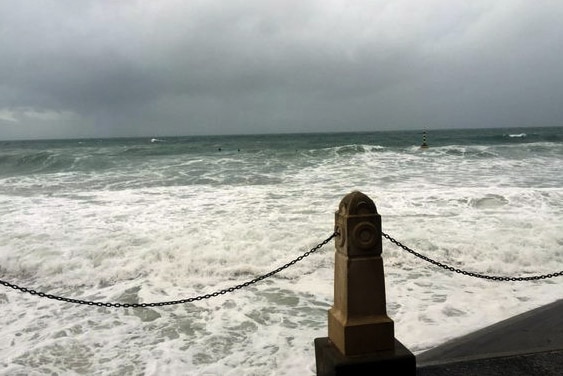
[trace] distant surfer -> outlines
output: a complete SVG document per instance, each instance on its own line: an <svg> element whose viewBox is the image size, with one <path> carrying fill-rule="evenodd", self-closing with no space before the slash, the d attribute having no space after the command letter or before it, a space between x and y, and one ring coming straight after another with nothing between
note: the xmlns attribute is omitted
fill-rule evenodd
<svg viewBox="0 0 563 376"><path fill-rule="evenodd" d="M422 143L420 147L421 149L425 149L429 147L427 143L426 136L426 131L424 131L423 134L423 138Z"/></svg>

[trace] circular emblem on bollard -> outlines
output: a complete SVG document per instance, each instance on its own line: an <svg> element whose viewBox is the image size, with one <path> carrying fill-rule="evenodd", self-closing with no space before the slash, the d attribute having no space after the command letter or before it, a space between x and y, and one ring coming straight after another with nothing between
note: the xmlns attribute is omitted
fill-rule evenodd
<svg viewBox="0 0 563 376"><path fill-rule="evenodd" d="M339 225L336 225L335 228L335 232L338 233L338 236L337 236L335 241L337 246L341 247L344 246L346 240L345 235L345 231L343 231Z"/></svg>
<svg viewBox="0 0 563 376"><path fill-rule="evenodd" d="M376 228L372 223L368 222L362 222L355 226L353 230L353 235L352 239L354 239L355 246L364 250L368 250L373 248L377 245L378 241L378 232Z"/></svg>

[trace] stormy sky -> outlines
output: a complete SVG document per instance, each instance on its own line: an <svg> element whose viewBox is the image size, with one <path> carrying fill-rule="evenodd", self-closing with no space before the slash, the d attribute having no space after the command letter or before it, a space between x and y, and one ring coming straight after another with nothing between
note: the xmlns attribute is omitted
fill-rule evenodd
<svg viewBox="0 0 563 376"><path fill-rule="evenodd" d="M135 136L301 132L366 131L374 130L536 126L563 126L563 2L559 0L353 0L16 0L0 0L0 139Z"/></svg>

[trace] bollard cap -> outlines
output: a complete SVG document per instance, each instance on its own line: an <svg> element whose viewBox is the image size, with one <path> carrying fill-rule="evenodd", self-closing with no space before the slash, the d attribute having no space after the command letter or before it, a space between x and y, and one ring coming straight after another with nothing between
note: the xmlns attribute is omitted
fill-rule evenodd
<svg viewBox="0 0 563 376"><path fill-rule="evenodd" d="M377 211L375 203L368 196L363 193L359 191L353 191L345 196L341 201L339 207L338 213L349 216L352 215L370 215L377 214Z"/></svg>
<svg viewBox="0 0 563 376"><path fill-rule="evenodd" d="M377 211L375 204L368 196L358 191L354 191L343 198L336 213L335 230L339 235L336 241L336 246L337 252L343 253L350 257L380 256L382 251L381 232L381 218Z"/></svg>

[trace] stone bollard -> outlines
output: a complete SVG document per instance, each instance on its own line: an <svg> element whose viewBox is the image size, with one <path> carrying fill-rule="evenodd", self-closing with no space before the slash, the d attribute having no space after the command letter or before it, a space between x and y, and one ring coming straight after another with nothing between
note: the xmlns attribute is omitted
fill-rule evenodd
<svg viewBox="0 0 563 376"><path fill-rule="evenodd" d="M335 229L338 234L336 242L334 289L334 303L328 313L328 337L315 339L315 345L317 376L372 375L416 375L416 363L414 355L394 337L394 323L387 315L383 263L381 256L382 250L381 219L373 201L363 193L356 191L345 196L340 203L335 219Z"/></svg>

